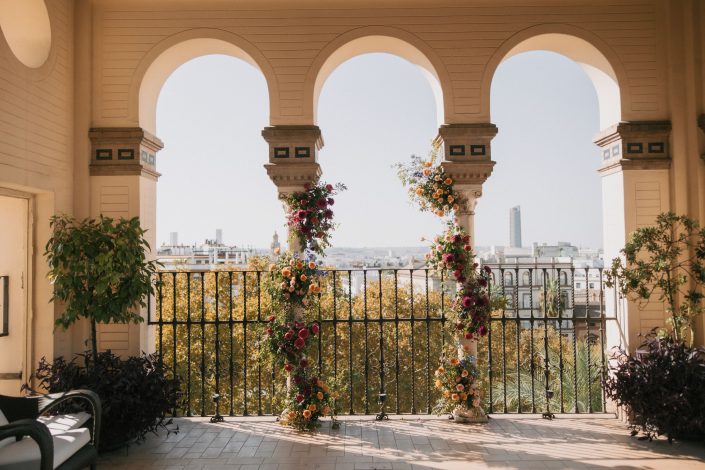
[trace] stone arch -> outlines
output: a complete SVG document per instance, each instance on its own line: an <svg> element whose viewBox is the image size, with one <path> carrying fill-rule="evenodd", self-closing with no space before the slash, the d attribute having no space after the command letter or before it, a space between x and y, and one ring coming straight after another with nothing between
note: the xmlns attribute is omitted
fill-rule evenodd
<svg viewBox="0 0 705 470"><path fill-rule="evenodd" d="M154 133L156 125L156 105L160 90L167 79L180 65L194 58L211 54L222 54L232 56L243 60L261 71L267 82L270 112L270 120L276 120L279 108L277 83L273 69L267 60L256 47L239 36L221 29L194 29L171 36L155 45L143 58L135 71L129 94L129 120L134 122L147 131Z"/></svg>
<svg viewBox="0 0 705 470"><path fill-rule="evenodd" d="M303 97L304 119L315 124L319 96L323 86L329 76L337 67L353 57L368 53L388 53L402 58L420 67L432 87L436 100L439 125L447 121L452 112L452 83L442 61L426 43L416 36L406 31L397 28L377 26L358 28L343 34L331 42L318 54L307 73Z"/></svg>
<svg viewBox="0 0 705 470"><path fill-rule="evenodd" d="M495 71L502 61L523 52L541 50L554 52L572 59L582 67L592 82L597 93L600 111L600 127L605 128L624 119L628 119L631 106L627 83L627 75L616 53L598 37L587 31L573 26L558 24L544 24L522 30L505 41L495 52L488 63L482 79L481 109L482 115L490 116L490 90Z"/></svg>

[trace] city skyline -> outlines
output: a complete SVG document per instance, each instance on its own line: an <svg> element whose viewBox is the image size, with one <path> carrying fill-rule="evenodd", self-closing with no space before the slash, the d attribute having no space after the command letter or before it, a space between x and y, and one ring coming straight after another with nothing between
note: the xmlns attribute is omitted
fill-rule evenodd
<svg viewBox="0 0 705 470"><path fill-rule="evenodd" d="M598 128L597 101L591 83L577 64L557 54L536 52L518 55L499 66L492 88L493 121L501 130L492 143L493 159L498 163L485 186L476 211L476 245L505 245L508 231L507 208L521 204L525 217L523 234L525 243L566 240L585 246L601 247L600 179L595 171L600 161L591 136ZM162 176L158 185L158 245L168 240L169 232L178 231L183 239L196 241L210 237L211 228L221 225L234 241L245 246L265 246L274 229L285 235L284 212L263 167L268 149L259 132L268 125L266 85L257 69L226 56L205 56L184 64L169 78L160 95L157 134L167 143L157 163ZM437 130L435 99L426 79L413 64L386 54L368 54L347 61L334 72L322 90L317 120L326 141L319 158L325 181L343 181L350 189L337 197L335 211L340 227L333 235L333 246L420 246L422 237L432 237L442 227L433 215L421 213L408 204L405 191L390 165L408 159L412 154L425 155Z"/></svg>

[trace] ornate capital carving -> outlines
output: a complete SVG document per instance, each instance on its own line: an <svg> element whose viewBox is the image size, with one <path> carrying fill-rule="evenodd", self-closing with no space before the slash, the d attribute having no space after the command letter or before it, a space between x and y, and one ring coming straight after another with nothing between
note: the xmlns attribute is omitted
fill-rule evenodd
<svg viewBox="0 0 705 470"><path fill-rule="evenodd" d="M317 160L317 153L324 145L320 129L317 125L281 125L277 126L266 127L262 132L262 136L269 143L269 162L273 164L288 164L315 163Z"/></svg>
<svg viewBox="0 0 705 470"><path fill-rule="evenodd" d="M604 174L608 174L621 170L644 169L669 169L671 160L669 140L671 128L670 121L637 121L635 122L621 122L604 130L597 135L594 141L602 150L602 167L598 170Z"/></svg>
<svg viewBox="0 0 705 470"><path fill-rule="evenodd" d="M303 190L304 184L317 182L321 175L320 165L317 163L310 163L299 162L292 164L274 164L272 163L264 165L268 175L272 181L277 187L280 197L290 193Z"/></svg>
<svg viewBox="0 0 705 470"><path fill-rule="evenodd" d="M467 186L473 191L479 191L477 197L481 197L481 186L492 173L495 162L488 160L480 161L467 161L463 162L453 161L446 161L441 164L446 174L454 180L454 186L463 191Z"/></svg>
<svg viewBox="0 0 705 470"><path fill-rule="evenodd" d="M440 127L438 139L442 141L444 148L444 161L463 162L482 160L488 161L491 160L491 152L490 143L498 131L497 127L491 123L475 123L471 124L445 124Z"/></svg>
<svg viewBox="0 0 705 470"><path fill-rule="evenodd" d="M88 131L91 142L91 152L90 175L95 176L138 175L157 179L160 175L156 170L156 153L163 148L163 142L155 136L139 127L129 128L92 128Z"/></svg>

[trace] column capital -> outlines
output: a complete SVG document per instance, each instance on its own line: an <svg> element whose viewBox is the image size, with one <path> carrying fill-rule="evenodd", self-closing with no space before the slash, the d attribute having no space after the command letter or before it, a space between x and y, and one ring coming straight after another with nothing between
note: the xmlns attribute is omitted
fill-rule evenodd
<svg viewBox="0 0 705 470"><path fill-rule="evenodd" d="M437 138L442 141L444 149L444 161L451 161L464 162L480 160L491 161L491 153L490 142L496 135L498 131L497 127L491 123L470 123L466 124L444 124L439 129L439 134Z"/></svg>
<svg viewBox="0 0 705 470"><path fill-rule="evenodd" d="M598 171L604 175L626 170L663 169L669 169L671 158L669 140L671 129L671 121L635 121L631 122L621 122L606 129L597 134L593 142L602 149L602 166Z"/></svg>
<svg viewBox="0 0 705 470"><path fill-rule="evenodd" d="M270 163L264 165L268 175L277 188L280 197L293 192L302 191L305 183L316 183L322 174L319 163L310 163L298 162L289 164Z"/></svg>
<svg viewBox="0 0 705 470"><path fill-rule="evenodd" d="M156 153L164 147L163 143L160 139L139 127L112 127L108 128L92 128L88 131L91 142L91 153L90 176L111 176L134 175L145 176L156 180L160 175L156 170Z"/></svg>
<svg viewBox="0 0 705 470"><path fill-rule="evenodd" d="M280 125L263 128L262 135L269 145L269 163L276 164L286 164L315 163L317 160L317 153L324 145L321 132L319 127L314 125Z"/></svg>

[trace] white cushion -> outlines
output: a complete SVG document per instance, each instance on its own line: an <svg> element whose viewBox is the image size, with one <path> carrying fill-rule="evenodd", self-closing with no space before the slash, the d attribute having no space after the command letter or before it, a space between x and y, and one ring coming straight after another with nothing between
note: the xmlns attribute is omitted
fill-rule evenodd
<svg viewBox="0 0 705 470"><path fill-rule="evenodd" d="M91 414L84 412L77 412L79 413L64 414L49 416L41 416L36 419L47 426L51 434L53 435L73 429L77 429L87 422L90 418Z"/></svg>
<svg viewBox="0 0 705 470"><path fill-rule="evenodd" d="M16 440L16 439L11 437L1 440L0 441L0 448L1 448L7 445ZM6 425L10 423L9 422L3 413L1 409L0 412L0 426Z"/></svg>
<svg viewBox="0 0 705 470"><path fill-rule="evenodd" d="M0 449L0 468L38 468L41 457L38 444L32 439L27 437L17 442L14 442ZM80 428L53 435L54 453L53 468L55 469L67 460L90 441L90 431L86 428Z"/></svg>

